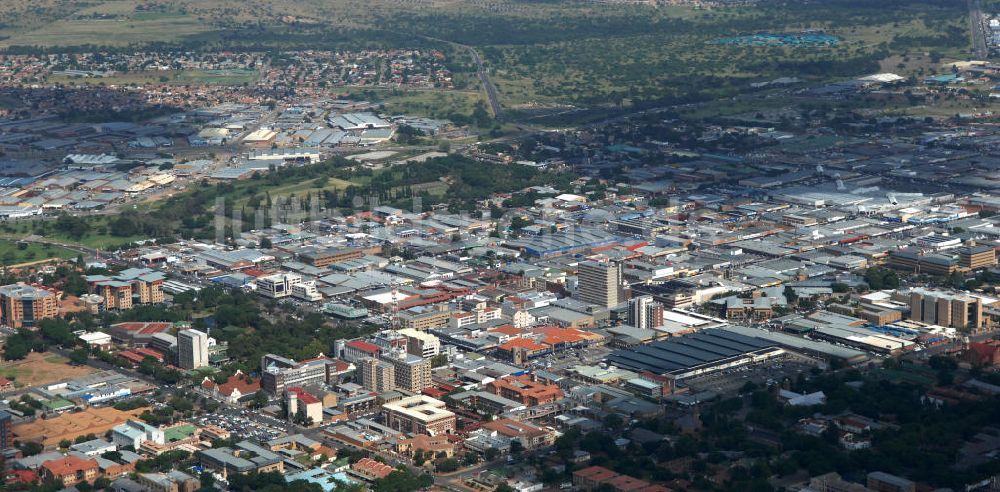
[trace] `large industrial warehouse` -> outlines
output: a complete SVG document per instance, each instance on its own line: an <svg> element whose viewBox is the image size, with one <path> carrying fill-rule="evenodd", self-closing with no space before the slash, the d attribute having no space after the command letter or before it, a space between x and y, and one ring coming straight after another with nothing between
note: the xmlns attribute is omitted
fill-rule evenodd
<svg viewBox="0 0 1000 492"><path fill-rule="evenodd" d="M719 329L708 329L703 331L612 353L607 359L608 363L623 368L638 371L647 371L666 376L676 380L697 376L728 368L761 362L781 355L785 352L773 342L754 337L750 337Z"/></svg>

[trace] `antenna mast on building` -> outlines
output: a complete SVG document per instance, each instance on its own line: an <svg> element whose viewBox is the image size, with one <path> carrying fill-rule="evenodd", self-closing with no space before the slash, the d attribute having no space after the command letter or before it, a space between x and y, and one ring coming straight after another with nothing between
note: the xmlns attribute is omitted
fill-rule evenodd
<svg viewBox="0 0 1000 492"><path fill-rule="evenodd" d="M390 282L391 305L390 306L390 329L396 332L399 328L398 323L399 301L398 303L399 289L398 279L394 276L392 276Z"/></svg>

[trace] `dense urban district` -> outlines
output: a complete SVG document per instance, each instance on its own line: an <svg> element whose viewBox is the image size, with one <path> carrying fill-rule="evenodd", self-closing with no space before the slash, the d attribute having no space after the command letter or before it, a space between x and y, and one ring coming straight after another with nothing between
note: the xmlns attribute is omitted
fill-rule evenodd
<svg viewBox="0 0 1000 492"><path fill-rule="evenodd" d="M1000 5L993 1L833 2L720 1L392 2L8 0L0 11L0 491L538 492L543 491L656 492L960 492L1000 490L1000 142Z"/></svg>

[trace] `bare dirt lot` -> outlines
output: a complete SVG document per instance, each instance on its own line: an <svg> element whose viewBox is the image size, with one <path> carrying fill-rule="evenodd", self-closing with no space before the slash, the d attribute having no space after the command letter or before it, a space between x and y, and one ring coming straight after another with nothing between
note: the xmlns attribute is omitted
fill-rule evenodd
<svg viewBox="0 0 1000 492"><path fill-rule="evenodd" d="M13 380L18 388L38 386L49 384L67 379L80 377L92 374L95 370L85 366L73 366L68 364L68 359L58 355L46 352L40 353L32 352L24 359L20 360L0 362L0 376Z"/></svg>
<svg viewBox="0 0 1000 492"><path fill-rule="evenodd" d="M23 441L30 441L39 442L46 446L54 446L64 439L73 440L77 437L89 434L100 436L114 427L142 413L145 408L128 411L120 411L110 407L92 408L79 412L63 414L57 417L49 419L38 419L33 422L17 425L13 429L15 439Z"/></svg>

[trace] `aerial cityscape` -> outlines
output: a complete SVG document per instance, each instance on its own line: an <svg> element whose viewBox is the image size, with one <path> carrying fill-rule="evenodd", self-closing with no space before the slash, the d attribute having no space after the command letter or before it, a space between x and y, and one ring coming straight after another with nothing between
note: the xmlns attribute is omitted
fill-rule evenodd
<svg viewBox="0 0 1000 492"><path fill-rule="evenodd" d="M551 0L367 0L6 0L0 11L0 491L567 492L996 492L1000 483L1000 0Z"/></svg>

